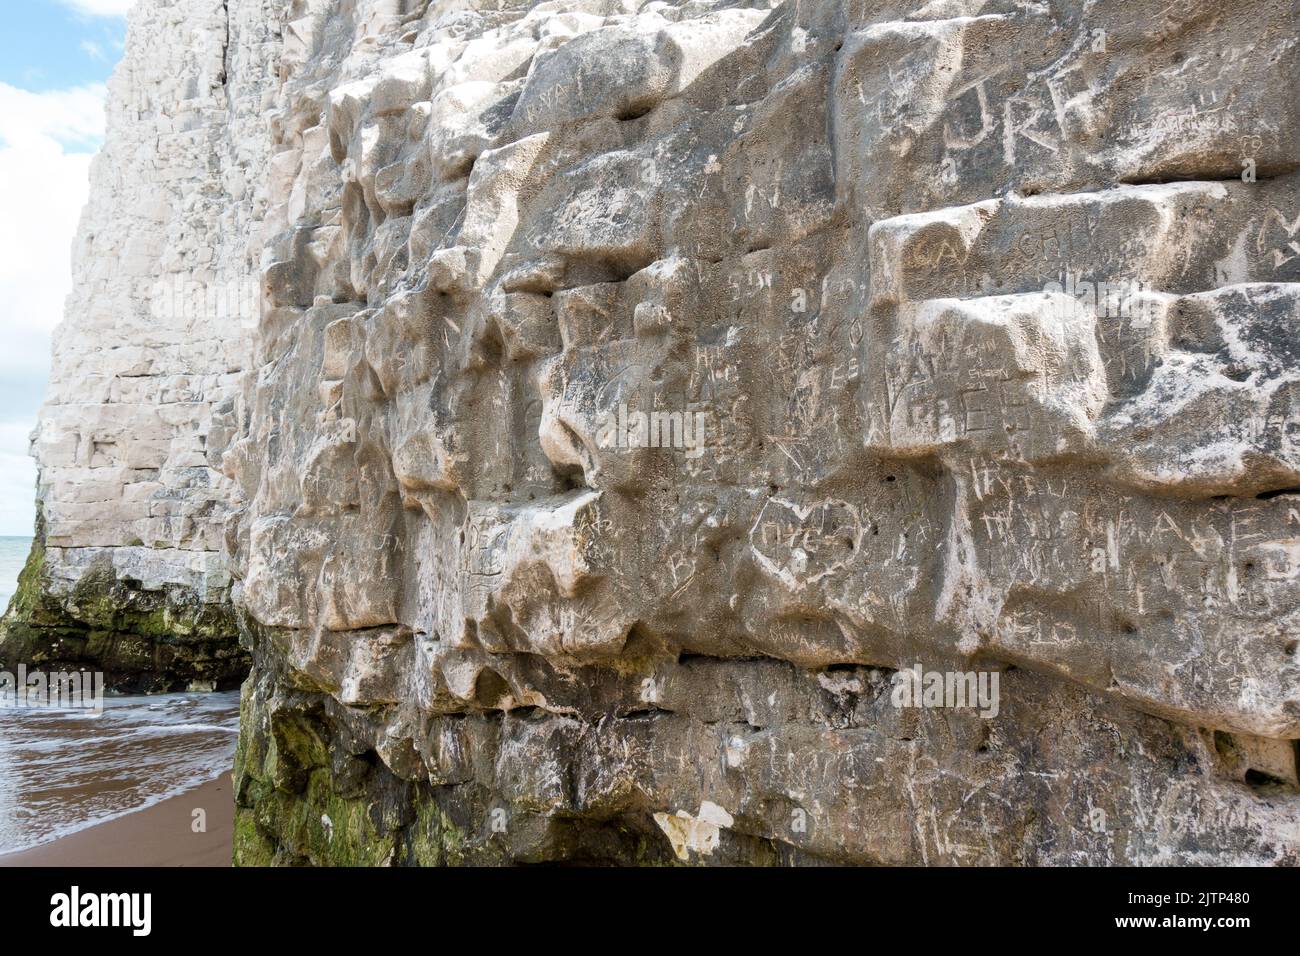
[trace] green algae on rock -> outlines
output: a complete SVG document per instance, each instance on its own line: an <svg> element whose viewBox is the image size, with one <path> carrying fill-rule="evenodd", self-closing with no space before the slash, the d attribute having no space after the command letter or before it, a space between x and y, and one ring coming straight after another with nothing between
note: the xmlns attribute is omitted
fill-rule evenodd
<svg viewBox="0 0 1300 956"><path fill-rule="evenodd" d="M204 600L191 589L171 584L159 590L144 590L138 581L119 577L107 556L93 565L66 592L54 587L48 579L42 537L36 537L16 591L0 624L0 666L14 667L21 663L46 670L95 670L104 672L106 686L113 691L154 693L182 690L224 690L238 686L248 670L248 656L239 646L234 608L228 600Z"/></svg>

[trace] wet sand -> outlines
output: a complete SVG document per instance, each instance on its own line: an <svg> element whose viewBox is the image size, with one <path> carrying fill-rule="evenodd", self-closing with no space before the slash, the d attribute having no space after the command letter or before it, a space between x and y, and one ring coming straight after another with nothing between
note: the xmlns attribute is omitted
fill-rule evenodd
<svg viewBox="0 0 1300 956"><path fill-rule="evenodd" d="M38 847L0 856L0 866L51 866L218 867L231 865L234 809L231 776L227 772L216 779L147 808L73 833ZM193 812L196 808L206 810L206 833L193 833Z"/></svg>

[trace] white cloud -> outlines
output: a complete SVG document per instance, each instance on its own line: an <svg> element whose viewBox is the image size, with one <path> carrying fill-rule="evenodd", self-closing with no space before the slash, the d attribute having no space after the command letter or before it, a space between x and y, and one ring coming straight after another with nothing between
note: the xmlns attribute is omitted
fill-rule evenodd
<svg viewBox="0 0 1300 956"><path fill-rule="evenodd" d="M61 151L63 146L97 147L104 134L104 103L106 89L101 83L63 90L35 93L0 82L0 146L31 152L53 149Z"/></svg>
<svg viewBox="0 0 1300 956"><path fill-rule="evenodd" d="M97 42L90 40L83 40L79 45L81 50L93 59L103 61L107 59L101 46Z"/></svg>
<svg viewBox="0 0 1300 956"><path fill-rule="evenodd" d="M65 6L85 15L111 17L124 17L134 5L137 0L58 0Z"/></svg>
<svg viewBox="0 0 1300 956"><path fill-rule="evenodd" d="M82 208L87 198L91 152L103 137L103 86L91 86L38 94L0 83L0 534L29 534L33 520L34 467L27 458L27 436L33 428L49 364L50 332L61 319L65 299L71 287L70 250Z"/></svg>

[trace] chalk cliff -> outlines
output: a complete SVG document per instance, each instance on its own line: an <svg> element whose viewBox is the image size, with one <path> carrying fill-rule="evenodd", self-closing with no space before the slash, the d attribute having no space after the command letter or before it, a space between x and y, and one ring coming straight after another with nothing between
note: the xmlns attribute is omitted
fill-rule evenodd
<svg viewBox="0 0 1300 956"><path fill-rule="evenodd" d="M116 688L154 690L236 686L248 670L247 654L240 650L221 542L222 524L236 488L219 470L225 443L235 429L232 411L238 377L247 368L258 312L257 246L249 240L265 200L258 198L270 150L262 112L275 92L279 3L143 0L130 15L126 51L109 85L107 143L92 165L90 195L73 252L74 287L56 336L52 376L32 446L39 468L37 539L18 592L0 631L0 659L44 667L101 667Z"/></svg>
<svg viewBox="0 0 1300 956"><path fill-rule="evenodd" d="M118 75L115 121L83 232L78 281L40 434L47 604L99 567L131 601L159 593L213 613L251 656L236 769L240 863L588 862L1042 864L1091 863L1300 863L1300 244L1300 2L1161 0L727 2L307 0L144 0L131 28L141 73ZM199 270L207 283L256 271L257 322L145 321L138 283ZM997 691L983 708L899 699L900 677L916 667ZM126 112L162 69L167 96Z"/></svg>

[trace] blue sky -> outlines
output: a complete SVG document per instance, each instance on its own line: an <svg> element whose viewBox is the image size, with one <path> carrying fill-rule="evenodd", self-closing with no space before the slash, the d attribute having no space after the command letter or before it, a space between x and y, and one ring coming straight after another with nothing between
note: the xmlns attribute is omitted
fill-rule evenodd
<svg viewBox="0 0 1300 956"><path fill-rule="evenodd" d="M102 142L104 85L121 54L130 0L23 0L6 5L4 30L0 32L0 220L0 535L30 535L34 518L35 466L27 455L28 436L34 426L49 369L50 334L62 316L63 303L70 287L70 248L88 191L87 176L91 158Z"/></svg>
<svg viewBox="0 0 1300 956"><path fill-rule="evenodd" d="M6 6L4 31L0 33L0 82L35 92L42 92L104 82L120 56L125 34L125 18L119 15L130 3L107 0L84 0L80 2L53 0L23 0Z"/></svg>

